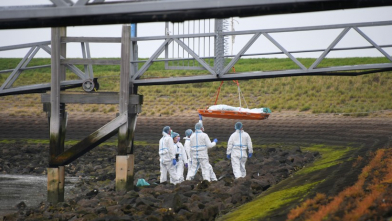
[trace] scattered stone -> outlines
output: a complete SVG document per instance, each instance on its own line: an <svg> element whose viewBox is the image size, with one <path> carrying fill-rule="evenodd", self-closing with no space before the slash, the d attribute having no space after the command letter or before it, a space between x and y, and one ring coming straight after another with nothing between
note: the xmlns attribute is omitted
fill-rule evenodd
<svg viewBox="0 0 392 221"><path fill-rule="evenodd" d="M38 220L42 219L63 220L160 220L213 220L220 214L225 214L237 206L250 201L256 196L287 177L319 155L319 153L303 153L299 147L288 150L272 147L261 149L256 149L252 158L248 160L246 166L247 174L245 178L235 179L233 173L230 159L222 158L222 149L216 148L209 151L210 161L219 180L211 182L202 180L201 172L197 173L194 180L186 181L176 185L165 182L159 184L159 166L156 162L156 147L135 148L135 154L143 160L135 163L135 183L139 177L147 180L152 185L128 191L115 192L115 176L114 165L117 148L105 147L98 147L65 167L66 176L80 177L80 179L71 190L67 190L66 202L54 204L42 203L35 208L29 208L22 202L15 206L24 212L5 216L9 220ZM5 154L0 157L0 173L33 174L44 174L48 163L46 154L48 150L42 146L33 146L24 149L33 155L29 158L15 158L16 150L5 148Z"/></svg>

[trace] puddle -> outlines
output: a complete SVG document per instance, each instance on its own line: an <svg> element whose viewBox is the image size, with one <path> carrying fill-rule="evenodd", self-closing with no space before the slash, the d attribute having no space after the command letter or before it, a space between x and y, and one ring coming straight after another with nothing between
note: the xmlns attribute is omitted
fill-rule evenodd
<svg viewBox="0 0 392 221"><path fill-rule="evenodd" d="M47 197L47 176L19 175L10 175L0 175L0 220L2 220L2 217L7 214L12 213L17 211L16 205L22 201L29 207L36 206L42 201L46 201ZM66 177L65 182L65 192L73 188L75 184L79 178L73 177Z"/></svg>

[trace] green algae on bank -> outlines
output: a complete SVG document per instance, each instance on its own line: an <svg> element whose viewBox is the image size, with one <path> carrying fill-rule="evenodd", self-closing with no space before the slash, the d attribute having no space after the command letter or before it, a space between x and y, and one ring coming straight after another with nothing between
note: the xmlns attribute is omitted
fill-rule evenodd
<svg viewBox="0 0 392 221"><path fill-rule="evenodd" d="M302 151L319 152L321 157L296 173L295 173L293 177L286 179L259 195L257 198L250 202L241 206L234 211L220 218L220 220L261 220L271 215L271 213L291 204L300 202L315 188L326 180L325 176L320 176L314 180L314 177L310 178L315 171L326 169L342 163L350 159L345 159L348 153L354 149L353 147L339 146L329 146L320 144L322 145L316 145L305 147L301 147ZM294 185L299 183L302 185Z"/></svg>
<svg viewBox="0 0 392 221"><path fill-rule="evenodd" d="M274 192L265 196L258 197L257 199L250 202L242 206L237 210L232 213L228 214L223 220L247 220L256 219L260 218L265 217L269 214L269 212L274 210L295 200L301 198L311 189L316 185L322 181L311 183L305 185L292 187L293 188L286 189L279 191Z"/></svg>
<svg viewBox="0 0 392 221"><path fill-rule="evenodd" d="M307 174L314 171L319 170L333 166L342 163L344 159L344 156L348 153L354 148L350 147L345 147L341 146L331 147L323 145L314 145L316 146L306 147L302 148L303 151L314 152L319 152L321 156L321 159L317 160L314 162L308 167L306 167L297 172L296 175Z"/></svg>

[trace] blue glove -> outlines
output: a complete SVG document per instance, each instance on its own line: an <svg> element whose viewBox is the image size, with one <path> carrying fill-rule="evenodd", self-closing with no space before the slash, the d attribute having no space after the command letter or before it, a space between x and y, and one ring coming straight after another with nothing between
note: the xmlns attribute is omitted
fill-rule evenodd
<svg viewBox="0 0 392 221"><path fill-rule="evenodd" d="M215 142L217 145L218 141L217 138L216 138L212 141Z"/></svg>
<svg viewBox="0 0 392 221"><path fill-rule="evenodd" d="M176 159L173 159L173 166L175 166L177 162Z"/></svg>
<svg viewBox="0 0 392 221"><path fill-rule="evenodd" d="M188 168L188 163L186 163L185 166L185 168Z"/></svg>
<svg viewBox="0 0 392 221"><path fill-rule="evenodd" d="M231 159L231 154L228 154L227 157L227 159Z"/></svg>
<svg viewBox="0 0 392 221"><path fill-rule="evenodd" d="M202 116L203 115L199 114L199 120L202 120Z"/></svg>
<svg viewBox="0 0 392 221"><path fill-rule="evenodd" d="M248 156L248 158L251 158L252 157L252 153L249 153Z"/></svg>

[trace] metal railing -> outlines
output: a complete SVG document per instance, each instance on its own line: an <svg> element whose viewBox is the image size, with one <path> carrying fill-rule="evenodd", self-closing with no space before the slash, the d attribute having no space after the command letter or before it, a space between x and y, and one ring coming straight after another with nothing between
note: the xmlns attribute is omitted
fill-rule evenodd
<svg viewBox="0 0 392 221"><path fill-rule="evenodd" d="M180 83L188 83L204 81L229 80L234 79L248 79L285 76L312 75L357 75L361 73L347 73L346 71L366 70L383 71L392 69L392 57L385 50L385 48L391 48L392 44L381 45L377 44L369 35L365 34L361 29L365 27L369 27L392 26L392 21L384 21L382 22L356 23L335 25L303 27L241 31L220 32L201 34L187 34L166 36L148 37L139 37L130 39L135 42L139 41L164 40L163 44L159 48L149 60L145 61L140 61L132 60L131 63L137 63L144 62L143 66L132 78L134 84L141 85L165 84ZM211 74L185 77L165 78L158 78L150 79L141 77L152 63L162 61L158 56L165 48L169 48L174 41L180 49L191 55L191 58L164 59L165 62L176 60L176 61L187 60L195 60L200 63L201 67ZM290 33L306 31L331 30L333 29L340 30L340 33L326 48L306 50L296 50L292 51L288 50L277 40L270 35L274 33ZM348 65L329 67L318 67L328 54L333 51L356 50L361 49L376 49L386 58L391 62L387 63L354 65ZM286 55L299 68L290 70L263 71L228 73L231 69L242 57L266 55L281 55ZM223 41L218 42L216 39L221 39L227 36L237 36L239 35L253 35L237 54L229 55L225 55L223 50L215 50L215 54L210 57L204 57L199 55L195 49L190 47L187 39L192 38L215 37L215 48L219 44L224 44ZM354 30L364 39L369 42L370 46L351 47L335 47L350 30ZM261 36L262 36L279 49L280 51L264 53L246 53ZM313 53L320 52L322 53L310 67L306 67L296 58L294 54L303 53ZM232 60L222 68L218 68L216 63L212 66L203 61L209 58L215 59L222 57Z"/></svg>
<svg viewBox="0 0 392 221"><path fill-rule="evenodd" d="M39 42L17 45L0 47L0 51L14 50L19 49L29 48L28 52L25 55L22 59L14 69L0 70L0 74L10 73L5 81L1 84L0 89L0 96L5 95L23 93L41 92L50 89L50 83L45 83L13 87L14 84L20 76L24 70L30 70L46 68L51 67L51 64L46 65L32 66L27 67L40 49L51 55L50 41L42 41L44 42ZM66 67L80 78L79 80L66 80L61 82L61 86L66 87L77 85L79 85L85 80L94 78L92 67L91 65L85 65L85 70L84 72L72 64L65 64L65 68ZM89 43L82 42L81 45L83 58L90 59ZM63 57L60 59L64 59Z"/></svg>
<svg viewBox="0 0 392 221"><path fill-rule="evenodd" d="M138 56L131 56L130 63L132 67L130 81L136 85L149 85L170 84L189 83L238 79L249 79L307 75L355 75L392 70L392 56L386 52L385 48L392 48L391 44L379 45L361 29L369 27L392 26L392 21L359 23L319 26L241 31L233 31L225 32L220 29L214 28L214 33L176 33L179 35L167 35L152 37L137 37L131 38L131 54L135 55L135 44L142 41L162 41L161 45L157 48L151 57L146 60L139 60ZM61 81L61 86L69 86L81 84L84 80L94 78L92 65L119 65L121 60L92 59L89 50L89 43L121 43L121 38L81 37L61 37L61 43L65 44L73 42L81 43L83 59L76 59L60 58L60 63L77 75L81 80ZM1 70L0 74L12 72L0 88L0 95L6 95L16 93L29 93L38 90L46 90L50 89L50 84L39 84L16 87L11 87L23 71L38 68L49 67L49 65L26 67L40 48L51 55L50 41L12 46L0 47L0 51L11 50L23 48L31 48L15 69ZM324 30L332 30L332 28L341 32L330 42L326 48L299 50L287 50L272 34L278 33L291 33ZM242 72L230 73L231 68L243 57L262 55L285 55L294 63L297 68L287 70ZM335 51L373 49L378 51L390 62L355 65L346 65L327 67L318 67L329 53ZM152 78L142 77L154 62L165 62L166 69L191 69L202 70L210 73L201 75ZM225 54L223 39L228 36L238 36L241 35L250 35L250 38L238 53L230 55ZM350 30L354 30L360 36L368 42L370 46L350 47L335 47ZM261 36L280 49L278 51L265 53L246 53ZM206 52L194 46L192 41L199 38L213 39L214 52L206 56ZM301 63L295 55L301 53L313 53L318 52L322 54L308 67ZM168 63L173 62L185 64L189 62L198 63L198 66L179 65L173 66ZM75 64L84 65L84 72L78 69ZM173 55L173 45L178 54L170 57L170 51ZM165 58L158 58L165 51ZM139 70L140 63L144 63Z"/></svg>

